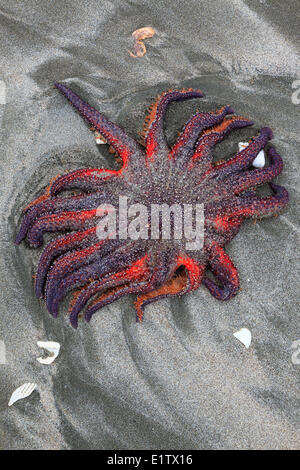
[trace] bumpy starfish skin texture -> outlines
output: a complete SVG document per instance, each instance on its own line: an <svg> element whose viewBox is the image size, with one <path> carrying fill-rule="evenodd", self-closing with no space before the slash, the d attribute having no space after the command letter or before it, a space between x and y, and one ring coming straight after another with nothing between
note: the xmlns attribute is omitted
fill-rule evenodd
<svg viewBox="0 0 300 470"><path fill-rule="evenodd" d="M26 207L22 223L16 239L17 245L26 238L30 246L36 248L42 246L45 232L63 232L45 247L41 255L35 278L35 290L37 297L44 297L48 311L56 318L60 303L66 295L72 294L69 309L71 326L77 327L79 315L82 311L87 322L102 307L128 294L136 294L135 306L138 320L142 320L144 307L155 300L191 292L203 284L216 299L227 300L234 296L240 287L237 270L223 247L233 239L245 218L277 215L288 203L287 190L271 182L282 170L282 160L273 146L267 149L269 164L266 168L254 169L251 164L261 149L265 148L272 136L270 128L262 128L244 149L228 160L213 163L213 147L233 130L254 124L245 118L233 115L232 107L225 106L213 113L197 112L185 125L175 144L170 149L164 136L163 121L168 105L173 102L203 97L200 90L172 90L162 93L150 107L140 144L127 135L123 129L109 120L63 84L55 83L56 87L105 140L123 161L119 171L94 168L79 169L55 178L42 195ZM111 238L99 239L96 231L100 218L97 208L108 203L118 208L119 196L127 197L128 206L139 203L150 209L151 204L204 204L204 244L201 249L187 250L185 237L178 239L151 239L151 218L148 225L149 239ZM255 187L268 182L273 195L260 198L255 192ZM215 279L206 275L206 269L210 270Z"/></svg>

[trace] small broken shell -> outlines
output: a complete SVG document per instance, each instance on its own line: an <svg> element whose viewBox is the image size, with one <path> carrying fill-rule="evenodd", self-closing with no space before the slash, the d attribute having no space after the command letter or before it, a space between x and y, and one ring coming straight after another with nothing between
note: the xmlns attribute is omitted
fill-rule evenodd
<svg viewBox="0 0 300 470"><path fill-rule="evenodd" d="M131 56L131 57L135 58L142 57L144 56L146 52L146 48L143 42L141 41L136 41L133 46L134 52L128 51Z"/></svg>
<svg viewBox="0 0 300 470"><path fill-rule="evenodd" d="M132 36L135 41L134 46L134 52L128 51L131 56L135 58L142 57L144 56L146 52L146 48L143 42L141 42L145 39L150 38L155 34L155 30L151 27L144 27L137 30L132 33Z"/></svg>
<svg viewBox="0 0 300 470"><path fill-rule="evenodd" d="M261 150L253 161L252 164L254 167L259 168L263 168L265 165L265 155L264 150ZM239 151L241 151L246 148L249 144L248 142L239 142Z"/></svg>
<svg viewBox="0 0 300 470"><path fill-rule="evenodd" d="M37 344L39 347L44 349L48 351L51 355L45 358L39 357L37 359L40 363L45 364L50 364L55 360L59 353L60 349L60 345L58 342L48 341L44 342L42 341L38 341Z"/></svg>
<svg viewBox="0 0 300 470"><path fill-rule="evenodd" d="M244 346L248 349L251 343L251 338L252 338L250 330L246 328L241 328L241 329L233 334L240 342L244 344Z"/></svg>
<svg viewBox="0 0 300 470"><path fill-rule="evenodd" d="M102 145L107 143L107 140L97 131L95 131L95 138L96 142L98 145Z"/></svg>
<svg viewBox="0 0 300 470"><path fill-rule="evenodd" d="M9 401L8 406L12 405L17 401L21 399L23 399L31 395L34 390L36 389L37 385L38 384L32 383L25 383L19 387L13 392Z"/></svg>
<svg viewBox="0 0 300 470"><path fill-rule="evenodd" d="M155 33L155 30L151 27L144 27L136 30L132 33L132 37L136 40L143 40L147 38L151 38Z"/></svg>
<svg viewBox="0 0 300 470"><path fill-rule="evenodd" d="M257 168L263 168L265 165L265 155L264 150L261 150L258 154L256 158L253 160L252 165Z"/></svg>

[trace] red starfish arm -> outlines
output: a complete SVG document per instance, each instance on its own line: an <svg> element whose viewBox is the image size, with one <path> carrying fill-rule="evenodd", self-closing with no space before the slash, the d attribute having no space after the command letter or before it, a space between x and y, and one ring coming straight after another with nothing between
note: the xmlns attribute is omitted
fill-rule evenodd
<svg viewBox="0 0 300 470"><path fill-rule="evenodd" d="M34 207L45 201L46 201L51 198L51 188L53 184L56 180L60 178L60 176L62 175L58 174L50 180L50 182L42 194L29 203L23 210L23 214L24 214Z"/></svg>
<svg viewBox="0 0 300 470"><path fill-rule="evenodd" d="M213 296L220 300L228 300L234 296L237 292L239 288L239 283L238 272L230 258L224 250L216 243L214 243L211 248L210 253L209 264L211 269L213 273L221 284L220 286L207 277L204 277L202 282L206 286Z"/></svg>
<svg viewBox="0 0 300 470"><path fill-rule="evenodd" d="M238 220L242 217L257 217L277 215L287 204L289 199L288 191L285 188L270 182L269 184L275 195L259 198L254 191L250 191L246 194L241 196L236 196L235 202L228 206L222 202L211 214L208 208L206 211L206 218L212 220L217 229L226 222L230 223L230 219Z"/></svg>
<svg viewBox="0 0 300 470"><path fill-rule="evenodd" d="M18 244L27 236L28 232L35 222L42 216L48 216L54 213L76 211L95 208L109 199L108 194L101 192L96 193L98 194L81 195L53 198L46 199L30 208L25 214L21 225L18 234L17 234L15 243Z"/></svg>
<svg viewBox="0 0 300 470"><path fill-rule="evenodd" d="M187 122L173 147L169 155L169 159L177 161L179 166L183 167L194 153L194 147L198 138L202 131L219 123L225 118L225 116L234 112L230 106L225 106L213 113L197 113Z"/></svg>
<svg viewBox="0 0 300 470"><path fill-rule="evenodd" d="M149 276L149 268L147 265L147 255L134 263L130 268L109 275L98 281L95 281L81 289L73 295L73 299L70 303L70 307L69 308L71 325L75 328L77 328L78 316L83 308L93 296L101 291L109 289L111 294L111 289L127 283L133 283L145 281L147 276ZM108 295L107 297L108 292L95 300L99 304L105 298L107 302Z"/></svg>
<svg viewBox="0 0 300 470"><path fill-rule="evenodd" d="M103 169L91 168L87 168L85 169L80 169L72 171L59 177L55 179L51 186L50 191L51 196L55 196L60 192L64 190L75 189L80 189L84 191L92 191L90 190L99 191L100 184L115 176L119 175L119 171Z"/></svg>
<svg viewBox="0 0 300 470"><path fill-rule="evenodd" d="M237 172L246 168L250 165L257 155L265 146L269 140L271 140L273 135L271 129L266 127L261 129L259 135L253 139L245 149L238 153L232 158L216 166L215 165L215 170L221 177L225 177L229 174L231 174L235 171Z"/></svg>
<svg viewBox="0 0 300 470"><path fill-rule="evenodd" d="M203 93L200 90L186 89L181 90L170 90L161 94L150 106L148 114L145 120L144 129L142 135L146 148L146 158L150 160L154 159L155 154L158 150L168 154L169 150L164 136L163 125L163 120L168 106L171 102L203 97Z"/></svg>
<svg viewBox="0 0 300 470"><path fill-rule="evenodd" d="M109 290L100 296L100 298L96 299L92 304L86 311L84 317L86 322L89 322L94 314L95 313L106 305L107 305L117 300L126 295L138 293L148 289L148 285L146 281L142 281L133 284L124 286L124 285L119 286Z"/></svg>
<svg viewBox="0 0 300 470"><path fill-rule="evenodd" d="M236 194L238 194L246 190L267 182L271 182L273 178L280 174L282 170L283 166L283 162L279 154L277 154L275 148L270 148L267 152L270 159L270 166L266 167L266 168L249 171L244 174L236 176L230 178L229 183L232 191Z"/></svg>
<svg viewBox="0 0 300 470"><path fill-rule="evenodd" d="M130 138L121 127L110 121L101 113L84 101L75 93L71 89L60 83L55 82L55 86L70 102L79 112L84 118L87 121L97 130L118 153L122 159L124 167L127 165L129 157L136 152L140 153L140 149L134 139Z"/></svg>
<svg viewBox="0 0 300 470"><path fill-rule="evenodd" d="M253 125L253 122L247 119L240 116L233 116L228 119L224 119L223 122L203 132L197 143L195 151L192 157L191 166L192 167L197 164L201 164L201 169L204 164L211 164L213 159L213 155L212 150L216 144L220 142L234 129L242 128L244 127Z"/></svg>
<svg viewBox="0 0 300 470"><path fill-rule="evenodd" d="M35 222L28 232L27 237L28 241L32 246L37 247L41 246L43 242L43 237L44 233L48 232L52 232L70 230L83 230L87 228L86 226L92 219L96 219L96 215L97 209L92 210L77 211L65 212L61 212L57 214L52 214L41 217Z"/></svg>
<svg viewBox="0 0 300 470"><path fill-rule="evenodd" d="M102 240L81 250L69 253L58 259L51 268L48 273L45 289L45 298L47 307L49 311L53 316L57 316L59 303L69 290L73 289L90 281L106 275L111 272L116 271L119 262L122 267L122 261L117 249L121 244L116 240Z"/></svg>
<svg viewBox="0 0 300 470"><path fill-rule="evenodd" d="M175 274L172 278L165 283L154 289L144 293L138 296L135 302L135 305L137 313L137 319L140 323L143 320L144 308L147 304L151 303L159 299L177 295L182 295L198 288L202 281L204 270L204 266L200 265L193 259L185 255L177 257L177 264L175 270L184 265L185 269L179 274Z"/></svg>
<svg viewBox="0 0 300 470"><path fill-rule="evenodd" d="M96 244L99 240L96 234L96 227L93 227L84 231L74 232L59 237L48 244L42 253L39 262L35 280L35 291L38 298L43 296L44 285L48 271L52 263L55 259L69 251L72 251L76 249L82 249L88 245Z"/></svg>
<svg viewBox="0 0 300 470"><path fill-rule="evenodd" d="M272 216L276 215L287 205L289 198L288 191L283 187L270 183L270 186L274 193L274 195L262 198L255 197L249 207L245 207L245 216L259 217L264 216Z"/></svg>

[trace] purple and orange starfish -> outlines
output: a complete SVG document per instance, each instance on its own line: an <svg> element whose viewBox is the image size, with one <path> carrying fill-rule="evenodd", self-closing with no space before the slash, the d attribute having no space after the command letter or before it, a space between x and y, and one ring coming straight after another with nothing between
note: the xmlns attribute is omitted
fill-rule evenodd
<svg viewBox="0 0 300 470"><path fill-rule="evenodd" d="M41 247L45 232L67 232L51 241L42 252L35 279L35 290L37 297L43 297L51 315L57 317L59 304L70 291L75 291L70 302L70 319L72 326L77 327L79 313L84 309L87 322L97 310L127 294L137 294L135 304L138 320L142 320L144 306L158 299L192 292L202 284L219 300L228 300L237 293L239 286L237 270L223 247L233 239L245 218L277 215L288 203L288 191L270 181L282 171L282 160L274 147L268 148L269 166L254 170L251 163L272 137L270 128L262 128L257 136L250 141L247 147L228 160L217 163L213 163L213 148L232 130L254 124L247 119L233 115L232 107L226 106L213 113L197 112L185 125L173 147L169 148L164 136L163 120L168 106L171 102L203 97L202 91L189 89L180 91L172 90L162 93L151 106L145 124L141 143L137 143L118 126L88 104L66 86L56 83L56 87L107 142L122 160L122 167L117 171L95 168L79 169L55 178L43 194L27 207L16 241L17 245L26 237L31 247ZM98 208L104 204L118 205L120 195L126 196L129 204L141 203L148 207L152 204L204 204L204 244L201 250L186 251L186 239L118 239L101 239L97 236ZM255 192L255 187L268 182L274 194L261 198ZM208 267L216 278L216 282L204 274ZM64 194L66 190L77 190L76 194ZM147 228L151 233L151 219Z"/></svg>

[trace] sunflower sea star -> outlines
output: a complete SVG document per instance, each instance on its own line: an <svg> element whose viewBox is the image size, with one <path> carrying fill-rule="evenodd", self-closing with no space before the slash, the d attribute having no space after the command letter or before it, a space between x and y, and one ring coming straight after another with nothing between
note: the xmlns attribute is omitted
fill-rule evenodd
<svg viewBox="0 0 300 470"><path fill-rule="evenodd" d="M213 149L231 130L251 125L251 121L234 115L231 107L225 106L213 113L197 112L185 125L173 147L169 148L164 136L163 119L170 102L203 97L202 91L192 89L172 90L162 93L150 107L145 123L141 144L130 137L117 125L110 121L63 84L55 83L56 87L107 142L121 159L122 167L118 170L92 168L75 170L53 179L43 194L25 208L25 214L16 239L17 245L26 237L31 247L41 247L45 232L67 232L51 241L42 252L35 277L35 290L37 297L43 297L51 315L57 317L59 304L68 293L74 290L69 309L71 326L77 327L79 313L84 309L87 322L97 310L127 294L138 294L135 303L138 321L142 320L144 306L158 299L192 292L203 284L216 299L227 300L237 293L239 286L237 270L223 247L234 238L245 218L275 215L289 202L286 189L270 182L282 171L282 160L274 147L268 148L269 166L255 170L250 164L273 136L270 128L262 128L257 136L251 140L248 146L229 160L213 163ZM184 239L129 239L113 238L99 239L96 232L99 219L98 207L104 204L117 206L120 195L126 196L129 204L143 203L147 208L152 204L204 204L204 243L202 249L187 252ZM269 182L273 195L260 198L254 191L255 186ZM208 267L215 277L216 282L204 274ZM147 228L151 233L151 219ZM77 191L67 195L67 190Z"/></svg>

